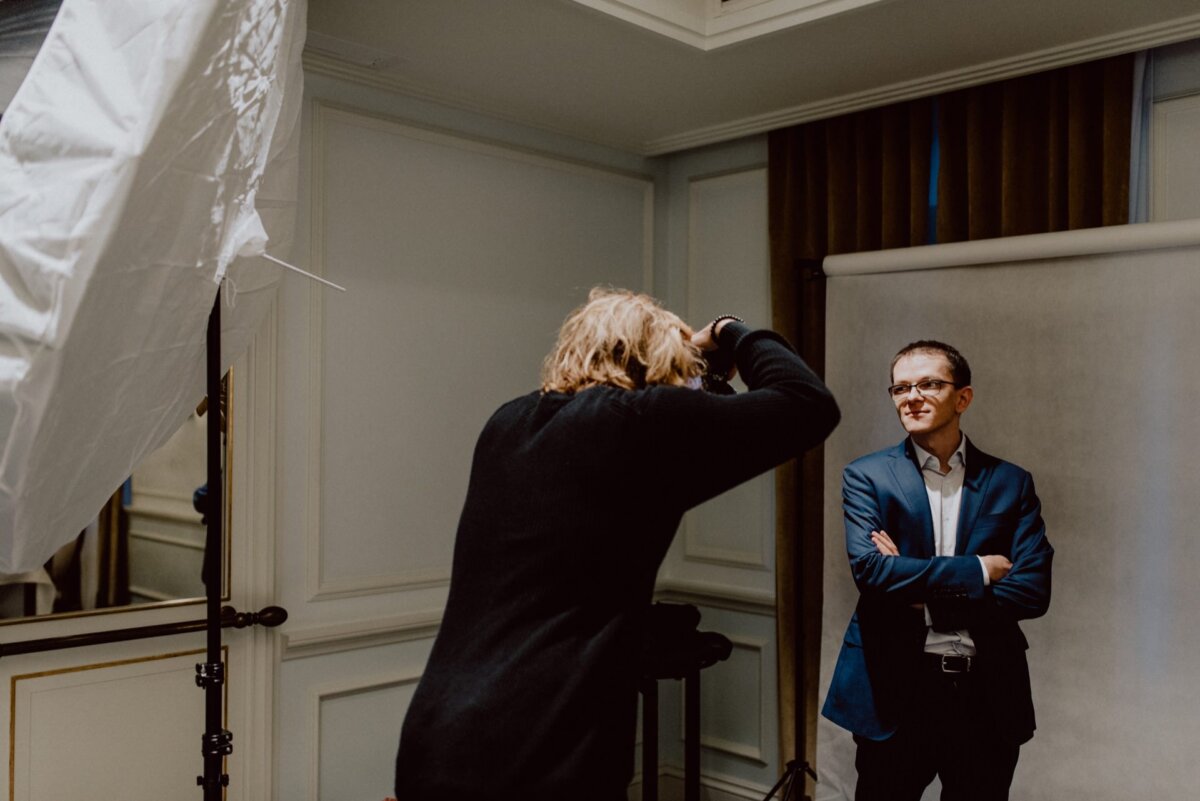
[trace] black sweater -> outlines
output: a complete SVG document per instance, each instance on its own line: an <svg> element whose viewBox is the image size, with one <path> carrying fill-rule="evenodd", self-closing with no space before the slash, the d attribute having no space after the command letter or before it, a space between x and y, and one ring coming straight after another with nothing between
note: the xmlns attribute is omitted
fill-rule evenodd
<svg viewBox="0 0 1200 801"><path fill-rule="evenodd" d="M449 596L441 628L404 723L395 773L398 801L450 801L488 799L617 801L631 779L642 629L658 569L684 511L815 446L831 432L840 417L832 397L816 375L775 335L733 322L721 329L721 348L731 348L749 392L725 397L681 387L653 386L639 391L597 386L571 394L534 392L505 404L489 420L476 445L468 491L457 534Z"/></svg>

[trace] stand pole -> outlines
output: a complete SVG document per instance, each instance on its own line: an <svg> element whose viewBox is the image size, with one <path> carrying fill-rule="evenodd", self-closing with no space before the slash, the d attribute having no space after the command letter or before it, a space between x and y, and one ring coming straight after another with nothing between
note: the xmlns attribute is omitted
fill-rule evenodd
<svg viewBox="0 0 1200 801"><path fill-rule="evenodd" d="M223 570L222 566L223 490L221 407L221 325L220 318L221 290L219 286L209 320L207 334L207 456L208 478L206 503L207 531L204 574L207 602L207 645L206 662L196 665L196 682L205 692L205 728L201 750L204 761L204 775L197 778L197 784L203 788L203 801L221 801L224 787L228 785L229 777L223 773L223 758L232 753L232 734L223 728L223 705L224 665L221 659L221 603Z"/></svg>

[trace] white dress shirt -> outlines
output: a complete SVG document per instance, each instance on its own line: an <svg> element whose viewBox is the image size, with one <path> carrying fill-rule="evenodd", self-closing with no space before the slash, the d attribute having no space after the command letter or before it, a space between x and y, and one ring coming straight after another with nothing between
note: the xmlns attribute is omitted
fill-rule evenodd
<svg viewBox="0 0 1200 801"><path fill-rule="evenodd" d="M965 477L965 460L966 436L962 435L959 445L949 459L949 471L942 474L939 459L912 442L925 485L932 519L936 556L955 556L962 490ZM938 654L974 655L976 651L975 645L966 629L950 632L936 632L931 625L931 617L927 606L925 612L926 623L929 627L924 652ZM986 569L980 556L985 586L990 583Z"/></svg>

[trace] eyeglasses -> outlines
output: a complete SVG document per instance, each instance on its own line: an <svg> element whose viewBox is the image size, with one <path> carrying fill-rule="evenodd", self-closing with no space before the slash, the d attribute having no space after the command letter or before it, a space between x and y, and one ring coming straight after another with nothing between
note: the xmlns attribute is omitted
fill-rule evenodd
<svg viewBox="0 0 1200 801"><path fill-rule="evenodd" d="M889 396L897 400L907 397L914 387L922 397L926 397L939 394L943 386L949 386L958 387L956 383L949 381L928 379L912 384L896 384L888 387Z"/></svg>

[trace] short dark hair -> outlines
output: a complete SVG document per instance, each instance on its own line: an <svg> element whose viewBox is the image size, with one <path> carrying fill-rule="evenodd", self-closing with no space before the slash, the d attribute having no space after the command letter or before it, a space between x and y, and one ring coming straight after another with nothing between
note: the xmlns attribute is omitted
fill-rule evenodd
<svg viewBox="0 0 1200 801"><path fill-rule="evenodd" d="M971 369L965 357L954 347L945 343L934 340L918 340L903 347L893 358L891 364L891 373L894 378L894 368L899 359L910 354L924 352L940 354L945 357L949 364L953 381L959 388L971 385Z"/></svg>

